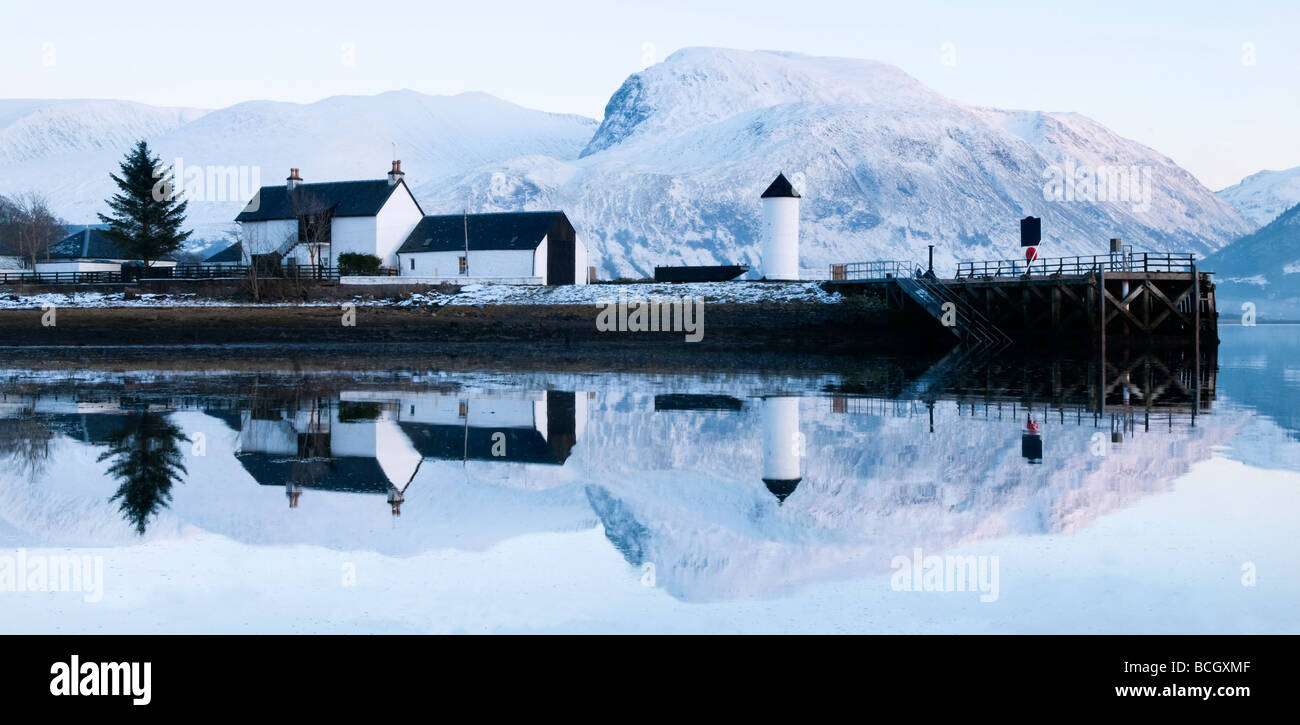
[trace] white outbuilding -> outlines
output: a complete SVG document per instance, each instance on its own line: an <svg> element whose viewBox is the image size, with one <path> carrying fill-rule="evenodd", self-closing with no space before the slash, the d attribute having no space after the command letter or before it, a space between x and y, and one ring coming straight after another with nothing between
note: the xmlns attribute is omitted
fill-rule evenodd
<svg viewBox="0 0 1300 725"><path fill-rule="evenodd" d="M565 214L560 211L537 211L425 216L397 251L402 276L432 281L494 281L521 284L568 285L587 283L587 251Z"/></svg>
<svg viewBox="0 0 1300 725"><path fill-rule="evenodd" d="M113 273L120 272L124 263L139 261L120 247L108 234L104 225L96 226L86 226L51 246L46 259L36 262L34 271L40 274L95 273ZM176 260L169 258L150 261L150 267L156 269L167 269L177 266Z"/></svg>

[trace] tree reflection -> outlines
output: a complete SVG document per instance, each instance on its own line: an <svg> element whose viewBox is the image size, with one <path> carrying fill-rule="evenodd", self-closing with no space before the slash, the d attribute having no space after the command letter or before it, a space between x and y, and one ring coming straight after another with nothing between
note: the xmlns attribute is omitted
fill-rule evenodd
<svg viewBox="0 0 1300 725"><path fill-rule="evenodd" d="M183 431L160 413L142 411L126 416L122 427L109 437L109 449L99 456L98 461L114 460L107 472L121 481L117 491L110 501L119 501L119 509L140 535L144 533L150 516L170 503L172 485L186 473L178 443L185 438Z"/></svg>
<svg viewBox="0 0 1300 725"><path fill-rule="evenodd" d="M50 445L55 433L40 421L32 417L25 417L0 419L0 458L8 459L17 470L25 474L29 479L34 480L43 472L49 460Z"/></svg>

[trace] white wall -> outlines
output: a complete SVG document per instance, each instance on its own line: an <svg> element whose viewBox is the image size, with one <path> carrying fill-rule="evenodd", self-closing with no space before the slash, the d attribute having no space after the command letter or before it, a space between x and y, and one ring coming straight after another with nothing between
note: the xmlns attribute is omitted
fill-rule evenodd
<svg viewBox="0 0 1300 725"><path fill-rule="evenodd" d="M128 260L93 261L86 261L68 260L64 261L37 262L35 272L43 274L49 274L79 272L120 272L122 263ZM177 263L173 261L155 261L150 264L150 268L168 268L175 267Z"/></svg>
<svg viewBox="0 0 1300 725"><path fill-rule="evenodd" d="M547 271L547 263L549 247L549 236L543 238L543 239L534 252L533 257L533 272L534 276L542 277L544 285L549 281Z"/></svg>
<svg viewBox="0 0 1300 725"><path fill-rule="evenodd" d="M405 184L401 183L381 209L377 217L375 247L372 253L379 257L385 266L395 266L397 262L396 251L407 238L422 218L423 214Z"/></svg>
<svg viewBox="0 0 1300 725"><path fill-rule="evenodd" d="M763 276L770 280L799 280L799 209L800 199L792 197L770 197L762 199L763 219L761 251L762 255L761 264Z"/></svg>
<svg viewBox="0 0 1300 725"><path fill-rule="evenodd" d="M471 250L468 255L468 277L534 277L533 250ZM405 276L434 277L459 277L459 258L466 255L463 251L431 252L405 253L401 255L401 274ZM411 268L411 260L415 261L414 269Z"/></svg>
<svg viewBox="0 0 1300 725"><path fill-rule="evenodd" d="M587 249L580 239L575 239L575 284L584 285L588 283L588 266L589 266Z"/></svg>
<svg viewBox="0 0 1300 725"><path fill-rule="evenodd" d="M549 252L549 238L544 238L535 250L471 250L468 254L468 276L475 278L496 278L501 277L518 278L539 277L544 285L550 282L547 276L547 259ZM466 255L464 251L458 250L449 252L429 252L403 253L399 255L400 274L406 277L443 278L459 276L459 258ZM575 283L587 284L588 253L585 245L580 241L575 241Z"/></svg>
<svg viewBox="0 0 1300 725"><path fill-rule="evenodd" d="M241 236L246 260L253 254L265 254L278 251L288 240L292 239L296 240L298 228L296 219L248 222L241 222L242 230Z"/></svg>
<svg viewBox="0 0 1300 725"><path fill-rule="evenodd" d="M337 264L338 257L345 253L376 255L377 217L337 217L332 220L331 238L332 248L330 255L332 264Z"/></svg>

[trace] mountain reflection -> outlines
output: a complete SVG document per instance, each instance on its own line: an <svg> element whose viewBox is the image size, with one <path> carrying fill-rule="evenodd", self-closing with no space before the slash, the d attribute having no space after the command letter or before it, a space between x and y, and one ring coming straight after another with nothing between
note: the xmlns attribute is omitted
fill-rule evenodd
<svg viewBox="0 0 1300 725"><path fill-rule="evenodd" d="M79 484L105 475L119 485L110 502L140 536L161 518L257 546L312 546L404 556L444 548L475 551L530 533L595 532L632 567L654 566L656 586L682 600L703 601L767 594L818 581L887 572L891 557L918 548L936 552L997 537L1078 531L1102 516L1162 490L1241 426L1240 417L1209 415L1215 398L1215 365L1166 355L1095 361L987 360L875 361L846 375L802 377L741 376L712 382L669 376L465 375L461 381L407 374L372 380L363 375L231 377L210 382L188 377L143 386L110 380L91 387L57 379L0 399L0 454L45 462L45 493L37 495L1 477L0 517L10 528L93 541L108 535ZM186 438L205 441L202 453L180 443ZM61 529L41 528L57 514Z"/></svg>

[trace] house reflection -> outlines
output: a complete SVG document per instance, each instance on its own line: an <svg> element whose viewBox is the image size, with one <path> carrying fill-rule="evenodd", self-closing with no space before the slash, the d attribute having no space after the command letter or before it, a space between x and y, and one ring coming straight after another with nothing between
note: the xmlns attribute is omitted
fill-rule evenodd
<svg viewBox="0 0 1300 725"><path fill-rule="evenodd" d="M537 464L562 466L571 454L585 420L586 397L558 390L476 397L425 392L343 391L337 398L315 400L296 408L252 410L241 412L239 449L235 457L260 485L284 486L290 508L297 508L304 491L313 490L384 495L394 517L400 515L407 489L425 461L477 461L508 464Z"/></svg>

